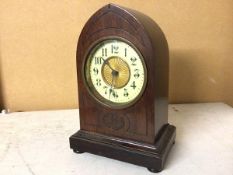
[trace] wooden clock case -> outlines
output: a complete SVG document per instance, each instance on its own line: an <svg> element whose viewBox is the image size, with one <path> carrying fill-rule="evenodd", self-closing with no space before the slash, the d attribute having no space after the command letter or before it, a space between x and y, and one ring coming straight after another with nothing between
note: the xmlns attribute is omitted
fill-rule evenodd
<svg viewBox="0 0 233 175"><path fill-rule="evenodd" d="M88 152L146 167L153 172L161 171L169 151L175 140L175 127L168 124L168 84L169 62L169 55L167 42L163 33L156 23L151 19L145 15L133 10L120 7L112 4L108 4L96 12L87 22L80 35L77 48L77 66L79 98L80 130L70 137L70 146L76 153ZM147 83L143 94L140 99L131 106L123 109L113 109L98 102L89 92L85 82L84 69L88 53L97 43L108 38L114 38L127 40L137 48L143 56L147 69Z"/></svg>

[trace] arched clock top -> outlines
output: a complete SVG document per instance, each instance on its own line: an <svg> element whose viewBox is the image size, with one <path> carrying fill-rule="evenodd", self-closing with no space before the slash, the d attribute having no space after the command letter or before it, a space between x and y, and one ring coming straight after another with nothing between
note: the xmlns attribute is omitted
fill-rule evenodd
<svg viewBox="0 0 233 175"><path fill-rule="evenodd" d="M104 29L105 32L109 30L109 35L118 35L123 36L122 31L123 31L135 37L135 39L140 41L144 46L145 47L149 47L150 43L149 44L149 39L147 35L144 30L144 28L135 15L133 15L130 11L113 4L108 4L99 10L88 20L83 29L80 36L79 41L83 44L90 38L94 35L99 35L100 38L101 36L100 32L101 33Z"/></svg>

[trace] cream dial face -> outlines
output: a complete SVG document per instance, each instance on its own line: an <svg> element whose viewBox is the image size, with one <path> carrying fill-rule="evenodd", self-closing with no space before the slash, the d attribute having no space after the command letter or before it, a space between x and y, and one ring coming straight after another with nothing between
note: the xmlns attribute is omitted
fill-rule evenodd
<svg viewBox="0 0 233 175"><path fill-rule="evenodd" d="M85 71L86 81L89 87L90 91L97 99L99 101L109 106L115 107L113 106L123 107L133 103L139 98L143 91L145 86L146 80L146 69L144 61L140 53L129 43L119 39L109 39L101 42L94 47L91 51L88 57L87 62L85 66Z"/></svg>

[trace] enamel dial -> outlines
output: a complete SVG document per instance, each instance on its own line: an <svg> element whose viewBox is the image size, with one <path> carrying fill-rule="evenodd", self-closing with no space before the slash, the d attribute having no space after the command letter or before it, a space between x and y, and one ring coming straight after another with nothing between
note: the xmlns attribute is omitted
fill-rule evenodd
<svg viewBox="0 0 233 175"><path fill-rule="evenodd" d="M100 42L93 47L89 53L87 59L85 66L85 76L89 91L97 100L103 104L111 107L115 107L122 108L130 105L137 101L142 94L145 87L146 81L146 67L142 56L138 50L130 43L121 39L108 39Z"/></svg>

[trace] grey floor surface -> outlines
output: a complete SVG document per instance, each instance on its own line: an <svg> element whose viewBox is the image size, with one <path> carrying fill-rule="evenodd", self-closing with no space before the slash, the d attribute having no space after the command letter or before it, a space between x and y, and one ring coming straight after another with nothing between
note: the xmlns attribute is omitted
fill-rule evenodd
<svg viewBox="0 0 233 175"><path fill-rule="evenodd" d="M60 110L56 111L22 112L19 113L0 114L0 175L138 175L151 174L146 168L86 153L78 155L73 153L69 148L69 143L68 139L70 135L77 131L79 124L78 110ZM233 108L223 103L205 103L201 104L175 104L169 106L169 122L177 127L177 134L176 143L172 149L169 156L164 170L158 175L233 175Z"/></svg>

